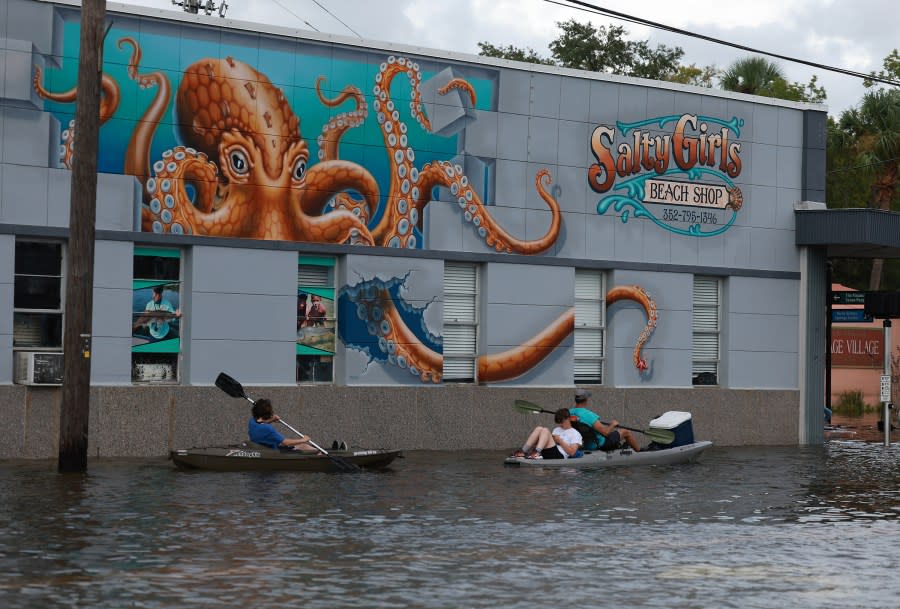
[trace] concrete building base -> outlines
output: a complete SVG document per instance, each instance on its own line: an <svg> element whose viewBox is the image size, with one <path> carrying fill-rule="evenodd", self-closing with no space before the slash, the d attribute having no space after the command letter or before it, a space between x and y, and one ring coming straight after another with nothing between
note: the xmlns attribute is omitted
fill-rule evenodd
<svg viewBox="0 0 900 609"><path fill-rule="evenodd" d="M245 387L251 398L269 397L280 415L293 426L327 446L335 439L347 440L352 446L415 449L507 449L520 445L533 426L554 424L550 415L521 414L512 407L515 399L526 399L550 410L571 405L572 389L499 388L463 385L423 388L322 386ZM89 457L165 457L170 449L232 443L245 439L250 402L230 397L215 387L160 386L92 387L88 443ZM640 428L664 411L679 410L692 412L695 438L713 441L717 445L797 445L799 392L795 390L731 390L715 388L652 389L589 387L593 394L591 405L605 421L616 419L623 424ZM0 432L0 459L44 459L57 457L61 389L0 384L0 415L5 424Z"/></svg>

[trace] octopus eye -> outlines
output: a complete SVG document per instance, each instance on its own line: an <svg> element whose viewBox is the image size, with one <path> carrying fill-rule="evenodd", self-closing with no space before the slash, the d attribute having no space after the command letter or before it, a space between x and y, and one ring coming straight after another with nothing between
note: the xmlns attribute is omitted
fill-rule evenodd
<svg viewBox="0 0 900 609"><path fill-rule="evenodd" d="M307 166L306 159L301 158L296 161L294 166L292 175L293 179L298 181L303 179L306 173Z"/></svg>
<svg viewBox="0 0 900 609"><path fill-rule="evenodd" d="M228 157L232 170L239 175L246 175L249 171L249 164L246 152L241 149L235 149L230 152Z"/></svg>

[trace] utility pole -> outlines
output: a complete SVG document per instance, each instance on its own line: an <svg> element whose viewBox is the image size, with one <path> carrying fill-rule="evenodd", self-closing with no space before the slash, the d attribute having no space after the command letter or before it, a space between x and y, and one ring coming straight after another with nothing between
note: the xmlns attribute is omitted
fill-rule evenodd
<svg viewBox="0 0 900 609"><path fill-rule="evenodd" d="M68 264L64 326L64 370L60 419L58 472L84 472L87 468L87 449L90 395L92 300L94 265L94 254L100 95L100 84L103 65L102 54L106 0L82 0L79 60L76 95L75 121L77 128L77 150L73 158L71 184Z"/></svg>

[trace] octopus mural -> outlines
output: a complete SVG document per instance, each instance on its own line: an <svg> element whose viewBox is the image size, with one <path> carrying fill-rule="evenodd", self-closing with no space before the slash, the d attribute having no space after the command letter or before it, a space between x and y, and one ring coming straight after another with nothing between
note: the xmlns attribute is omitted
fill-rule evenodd
<svg viewBox="0 0 900 609"><path fill-rule="evenodd" d="M557 241L561 223L559 205L546 189L553 179L545 168L536 174L535 187L552 214L547 234L536 240L521 240L508 233L492 217L460 167L444 160L415 167L415 152L409 144L406 126L389 91L395 76L406 75L412 84L411 116L428 132L431 124L421 109L421 73L415 61L390 56L381 66L375 79L373 104L391 169L385 208L380 210L380 186L367 169L353 162L339 159L339 144L346 131L363 123L368 118L368 104L358 87L349 84L332 100L321 92L322 76L316 84L320 102L332 108L351 100L356 108L338 115L322 128L318 164L310 161L309 148L300 131L300 122L280 88L273 85L266 75L231 57L200 59L186 69L175 96L180 144L150 163L150 149L155 132L171 101L171 84L163 71L140 72L141 49L133 37L119 39L118 48L131 47L128 74L141 88L156 87L157 93L130 137L123 172L137 176L143 185L142 230L159 233L194 234L330 243L348 243L403 248L420 247L412 227L421 230L423 213L434 187L445 187L453 194L465 218L488 245L501 252L525 254L543 253ZM101 121L114 115L120 98L119 85L105 73L102 79ZM44 87L40 68L35 70L34 89L43 99L72 103L76 90L55 94ZM475 105L475 90L463 79L451 79L438 93L462 90ZM61 161L69 166L75 138L74 124L64 134Z"/></svg>
<svg viewBox="0 0 900 609"><path fill-rule="evenodd" d="M441 351L441 339L429 332L424 323L422 310L404 303L398 292L403 279L395 278L388 281L374 279L343 288L340 298L349 301L355 309L355 318L366 327L364 331L377 342L350 339L345 325L341 330L343 342L366 352L371 359L379 359L419 377L422 382L440 383L443 372L443 357ZM489 383L511 380L533 369L574 331L575 309L571 308L523 344L499 353L478 356L477 361L477 378L479 382ZM622 300L634 300L644 309L648 320L632 351L633 364L642 374L650 368L642 354L642 349L655 328L658 318L656 303L642 287L634 285L613 287L606 295L607 307Z"/></svg>
<svg viewBox="0 0 900 609"><path fill-rule="evenodd" d="M439 160L417 166L407 127L390 92L395 77L405 76L412 85L408 113L428 133L432 124L423 111L420 68L414 60L391 56L383 62L374 78L372 106L389 164L387 191L383 197L380 184L365 167L339 157L343 136L369 119L369 102L352 83L330 98L323 93L324 76L315 81L319 102L330 109L349 103L354 107L331 118L317 136L318 160L312 163L309 146L301 135L300 121L283 92L264 74L233 57L200 59L186 68L174 96L179 143L151 160L151 147L157 130L172 102L172 85L164 71L142 71L140 45L128 35L117 40L118 49L129 51L127 74L140 89L155 88L155 95L130 135L122 171L136 177L142 185L141 230L157 233L189 234L419 249L424 210L437 186L449 190L463 217L487 246L499 252L532 255L545 252L557 242L561 227L560 206L548 190L553 181L547 168L536 171L533 186L551 214L546 234L534 240L518 239L495 220L459 165ZM388 360L427 381L441 382L443 361L438 342L422 340L409 326L386 286L352 291L358 311ZM478 379L484 383L513 379L534 367L574 330L573 308L519 347L478 358ZM657 322L655 303L639 286L613 288L606 297L608 305L625 298L637 301L646 311L649 320L634 349L634 365L642 372L648 367L640 352ZM119 82L104 72L101 83L101 125L115 114L121 98ZM42 99L63 103L75 102L76 89L56 93L44 86L42 70L36 66L32 85ZM453 77L436 92L442 96L456 90L474 106L477 93L468 81ZM76 126L72 121L62 135L60 162L69 168L75 151Z"/></svg>

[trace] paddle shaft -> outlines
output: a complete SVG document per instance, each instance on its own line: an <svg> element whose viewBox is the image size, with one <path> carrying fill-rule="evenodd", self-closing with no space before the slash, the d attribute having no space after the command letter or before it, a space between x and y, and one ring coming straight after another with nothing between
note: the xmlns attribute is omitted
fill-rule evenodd
<svg viewBox="0 0 900 609"><path fill-rule="evenodd" d="M643 434L646 431L640 429L627 426L619 424L617 424L617 427ZM555 412L547 410L542 408L539 412L549 414L555 414ZM609 425L611 424L604 421L599 421L604 425Z"/></svg>

